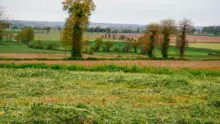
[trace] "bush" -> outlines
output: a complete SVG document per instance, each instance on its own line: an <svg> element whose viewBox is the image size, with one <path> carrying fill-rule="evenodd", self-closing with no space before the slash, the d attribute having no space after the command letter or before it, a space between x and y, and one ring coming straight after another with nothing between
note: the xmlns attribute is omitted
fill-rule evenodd
<svg viewBox="0 0 220 124"><path fill-rule="evenodd" d="M115 47L114 50L114 52L120 52L121 51L119 47Z"/></svg>
<svg viewBox="0 0 220 124"><path fill-rule="evenodd" d="M59 48L59 45L54 43L52 44L48 44L46 49L49 50L55 50Z"/></svg>
<svg viewBox="0 0 220 124"><path fill-rule="evenodd" d="M47 46L47 50L53 50L53 45L52 44L48 44Z"/></svg>
<svg viewBox="0 0 220 124"><path fill-rule="evenodd" d="M29 48L33 48L35 46L33 44L29 44L28 47Z"/></svg>
<svg viewBox="0 0 220 124"><path fill-rule="evenodd" d="M34 49L44 49L44 46L42 45L36 45L35 44Z"/></svg>

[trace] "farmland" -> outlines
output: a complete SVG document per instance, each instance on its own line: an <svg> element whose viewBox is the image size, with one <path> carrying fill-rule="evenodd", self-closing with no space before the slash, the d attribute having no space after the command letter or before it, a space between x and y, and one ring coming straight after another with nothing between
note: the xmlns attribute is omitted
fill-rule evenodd
<svg viewBox="0 0 220 124"><path fill-rule="evenodd" d="M142 71L135 67L128 68L117 66L110 66L94 67L92 71L79 71L75 68L87 69L82 66L68 67L68 70L54 67L52 70L43 65L27 66L29 65L20 66L1 65L0 73L1 83L0 89L1 93L0 106L0 122L23 123L28 123L32 122L39 123L57 123L61 122L76 123L163 123L219 123L219 93L220 89L219 82L219 71L203 70L189 70L185 69L179 70L165 69L146 68ZM37 69L31 67L40 67ZM128 70L126 73L124 69Z"/></svg>
<svg viewBox="0 0 220 124"><path fill-rule="evenodd" d="M28 46L24 44L15 42L11 42L5 41L4 45L0 45L0 58L19 58L23 59L27 58L31 58L32 57L25 57L25 55L30 54L29 56L34 53L35 55L32 58L43 58L58 59L62 59L65 57L64 53L64 48L61 44L60 39L60 32L55 30L52 30L49 35L41 32L34 31L36 32L34 41L32 41L32 44L36 44L36 41L40 40L42 43L44 47L44 49L38 49L28 48ZM219 41L214 43L207 38L205 42L199 42L199 40L195 43L193 39L189 44L189 48L187 48L186 53L186 58L189 60L219 60L220 45ZM133 59L131 60L138 59L147 59L146 55L141 55L139 50L138 53L134 53L132 49L132 51L128 53L124 52L113 52L114 48L118 48L121 49L125 46L125 41L122 40L104 39L104 42L109 41L115 42L111 52L95 52L91 55L87 54L83 54L83 58L96 58L101 59L99 58L108 59ZM99 37L101 37L102 33L84 33L84 39L89 40L92 48L95 44L93 40ZM179 53L175 47L175 43L171 43L171 46L169 50L170 57L177 58L179 57ZM46 47L50 44L57 44L59 47L53 50L47 50ZM156 49L155 52L155 56L161 58L161 52L159 44L158 44ZM190 39L192 39L196 37L199 39L205 36L187 36L190 37L194 37ZM131 34L132 36L133 37L137 36L141 36L141 34ZM45 56L41 54L51 54L51 57L48 55ZM14 54L16 53L20 53L14 56L13 56L9 54ZM69 53L71 52L67 52L67 57L69 57ZM212 37L215 38L219 39L219 37ZM212 38L211 35L210 38ZM127 35L129 34L124 34Z"/></svg>
<svg viewBox="0 0 220 124"><path fill-rule="evenodd" d="M29 0L12 1L8 0L0 0L0 124L220 124L220 32L219 19L215 13L220 11L217 0L213 1L186 0L182 1L162 0L153 1L139 0L118 0L112 1L104 0L53 0L49 1Z"/></svg>

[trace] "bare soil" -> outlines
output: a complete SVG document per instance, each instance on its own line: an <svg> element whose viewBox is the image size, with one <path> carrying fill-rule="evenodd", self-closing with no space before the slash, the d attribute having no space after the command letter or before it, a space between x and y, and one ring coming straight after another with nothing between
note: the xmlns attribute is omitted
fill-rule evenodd
<svg viewBox="0 0 220 124"><path fill-rule="evenodd" d="M133 60L115 61L106 60L94 61L65 61L59 60L61 61L47 60L43 61L31 60L18 61L10 60L2 60L0 63L9 63L22 64L26 64L31 63L29 64L41 63L50 64L48 65L57 64L63 64L68 65L75 64L79 65L90 66L106 64L110 64L125 65L135 65L146 66L159 67L163 67L177 69L183 68L198 69L209 69L220 70L220 61L166 61L148 60Z"/></svg>

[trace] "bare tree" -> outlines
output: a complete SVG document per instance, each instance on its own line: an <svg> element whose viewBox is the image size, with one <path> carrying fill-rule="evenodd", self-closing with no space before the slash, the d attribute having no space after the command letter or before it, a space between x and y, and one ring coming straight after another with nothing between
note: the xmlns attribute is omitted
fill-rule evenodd
<svg viewBox="0 0 220 124"><path fill-rule="evenodd" d="M184 54L187 46L188 46L188 42L186 37L187 33L191 33L190 32L193 28L193 24L191 20L184 18L186 19L184 19L179 22L179 26L181 33L181 35L178 35L177 38L176 42L176 46L180 51L180 58L184 58Z"/></svg>
<svg viewBox="0 0 220 124"><path fill-rule="evenodd" d="M168 53L170 40L170 36L176 33L177 29L176 27L176 23L175 20L171 19L165 19L163 20L162 20L160 25L161 27L161 32L163 36L162 47L162 52L163 58L168 58Z"/></svg>

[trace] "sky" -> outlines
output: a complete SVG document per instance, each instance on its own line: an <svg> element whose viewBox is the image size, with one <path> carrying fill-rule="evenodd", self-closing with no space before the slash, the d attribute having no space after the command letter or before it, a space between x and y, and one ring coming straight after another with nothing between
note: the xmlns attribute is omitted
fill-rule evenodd
<svg viewBox="0 0 220 124"><path fill-rule="evenodd" d="M96 9L93 13L90 20L93 22L102 23L110 23L133 24L148 24L154 22L158 22L162 19L168 18L172 18L178 21L184 18L188 18L194 21L194 25L199 26L220 25L220 0L94 0L96 5ZM67 16L67 13L62 10L62 3L61 5L62 0L0 0L0 5L4 7L7 13L12 20L19 20L42 21L58 21L63 22Z"/></svg>

